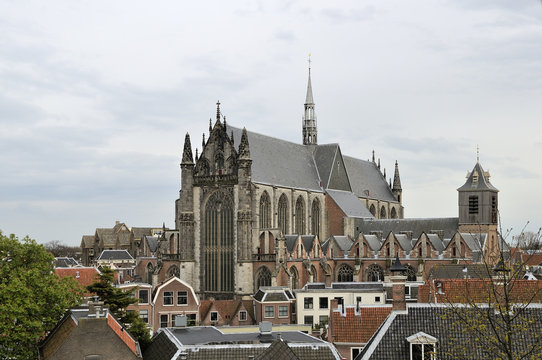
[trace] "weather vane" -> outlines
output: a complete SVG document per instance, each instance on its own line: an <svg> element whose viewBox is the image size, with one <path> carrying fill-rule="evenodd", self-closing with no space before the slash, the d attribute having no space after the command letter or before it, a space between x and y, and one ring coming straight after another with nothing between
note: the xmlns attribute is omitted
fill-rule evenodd
<svg viewBox="0 0 542 360"><path fill-rule="evenodd" d="M310 52L308 56L309 70L311 67L311 53Z"/></svg>
<svg viewBox="0 0 542 360"><path fill-rule="evenodd" d="M479 162L479 148L478 143L476 148L477 154L477 162Z"/></svg>

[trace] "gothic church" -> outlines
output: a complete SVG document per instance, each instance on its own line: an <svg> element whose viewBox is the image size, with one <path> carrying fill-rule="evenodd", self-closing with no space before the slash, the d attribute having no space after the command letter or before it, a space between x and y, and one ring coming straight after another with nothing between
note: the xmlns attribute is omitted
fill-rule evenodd
<svg viewBox="0 0 542 360"><path fill-rule="evenodd" d="M281 261L276 257L285 252L278 249L280 239L303 237L307 246L320 252L321 243L332 235L344 236L345 218L368 219L403 219L402 189L396 161L393 183L380 169L380 161L367 161L343 155L338 144L318 144L317 123L309 67L309 74L302 126L303 144L293 143L230 126L222 115L218 102L214 126L210 120L208 137L203 136L202 149L199 155L197 149L194 158L189 134L186 135L181 165L181 191L176 203L175 221L178 232L177 244L181 268L181 278L189 283L203 296L221 298L254 294L258 285L272 284L267 280L260 284L254 278L260 264L267 261L273 271L265 269L267 279L273 277L276 286ZM296 277L285 268L288 278Z"/></svg>

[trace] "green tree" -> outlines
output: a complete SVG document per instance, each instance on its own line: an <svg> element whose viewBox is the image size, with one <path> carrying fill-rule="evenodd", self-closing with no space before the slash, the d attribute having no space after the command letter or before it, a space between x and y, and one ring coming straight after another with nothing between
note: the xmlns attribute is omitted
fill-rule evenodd
<svg viewBox="0 0 542 360"><path fill-rule="evenodd" d="M129 331L140 344L143 351L149 343L151 339L149 330L146 324L140 317L137 311L127 313L126 309L129 305L137 303L139 301L131 295L134 289L124 290L114 286L114 271L106 266L101 269L101 274L96 282L87 286L87 290L97 295L110 310L117 319L127 327Z"/></svg>
<svg viewBox="0 0 542 360"><path fill-rule="evenodd" d="M54 270L54 257L44 247L26 236L21 242L15 235L5 236L0 230L0 359L37 359L37 345L40 339L49 331L53 329L56 324L62 317L66 310L81 303L83 290L75 280L69 277L61 279L57 276Z"/></svg>

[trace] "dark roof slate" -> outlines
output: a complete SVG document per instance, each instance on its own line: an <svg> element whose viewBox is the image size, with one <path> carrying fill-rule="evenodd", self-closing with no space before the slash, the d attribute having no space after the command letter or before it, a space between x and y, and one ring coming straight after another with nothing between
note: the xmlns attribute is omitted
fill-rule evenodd
<svg viewBox="0 0 542 360"><path fill-rule="evenodd" d="M355 359L389 360L410 358L409 342L405 339L420 332L437 338L437 350L440 358L445 359L467 358L474 359L484 359L495 358L495 349L474 345L473 333L464 329L464 323L455 311L465 312L462 316L471 316L467 307L456 307L454 312L449 307L424 304L416 304L416 306L409 306L407 313L392 313L377 333L373 336L360 355ZM539 342L539 335L542 330L542 307L531 307L523 310L523 319L533 323L523 324L518 326L528 326L528 329L516 335L517 351L526 349L526 345L535 342ZM457 354L458 346L466 350L467 354ZM521 321L522 317L518 317L517 321ZM493 311L489 313L498 316ZM479 321L485 321L481 317Z"/></svg>
<svg viewBox="0 0 542 360"><path fill-rule="evenodd" d="M347 217L370 218L374 218L374 217L367 208L362 202L354 193L346 191L327 189L326 191L327 193L344 213Z"/></svg>
<svg viewBox="0 0 542 360"><path fill-rule="evenodd" d="M103 250L97 260L133 260L133 257L129 254L127 250Z"/></svg>
<svg viewBox="0 0 542 360"><path fill-rule="evenodd" d="M388 234L391 230L394 234L398 234L403 231L412 231L413 238L418 238L422 232L429 233L438 230L442 230L444 234L444 238L452 238L457 231L459 226L459 222L458 218L413 218L409 219L355 219L356 236L361 232L365 234L369 234L373 231L380 231L384 234Z"/></svg>

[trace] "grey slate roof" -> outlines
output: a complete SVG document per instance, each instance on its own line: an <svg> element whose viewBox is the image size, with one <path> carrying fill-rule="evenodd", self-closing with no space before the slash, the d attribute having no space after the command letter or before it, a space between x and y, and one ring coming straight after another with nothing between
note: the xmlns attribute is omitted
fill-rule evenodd
<svg viewBox="0 0 542 360"><path fill-rule="evenodd" d="M252 181L258 183L321 192L329 187L330 176L332 172L333 164L341 157L346 169L348 186L359 197L384 200L396 202L388 184L374 163L341 155L339 144L309 145L299 144L248 131L247 132L252 162ZM227 134L234 133L234 146L238 148L243 130L227 124ZM339 188L346 190L344 182ZM369 190L369 197L364 191Z"/></svg>
<svg viewBox="0 0 542 360"><path fill-rule="evenodd" d="M408 237L407 235L403 234L394 234L397 240L401 246L403 250L408 251L412 250L413 246L412 242Z"/></svg>
<svg viewBox="0 0 542 360"><path fill-rule="evenodd" d="M338 236L332 235L331 238L333 238L342 251L347 252L351 249L354 243L353 239L352 241L348 236Z"/></svg>
<svg viewBox="0 0 542 360"><path fill-rule="evenodd" d="M281 355L286 355L284 345L291 349L295 357L303 360L340 359L339 355L331 344L298 331L281 331L279 340L279 334L275 332L268 335L261 335L257 332L249 333L223 333L213 327L190 327L186 328L171 328L161 329L145 352L145 359L158 360L178 360L172 356L178 355L186 356L186 359L200 359L204 360L219 359L246 359L261 356L263 360L277 357L268 357L276 350L282 349ZM280 346L275 345L277 340L283 342ZM173 345L177 351L173 352Z"/></svg>
<svg viewBox="0 0 542 360"><path fill-rule="evenodd" d="M460 235L467 244L472 251L479 251L483 249L487 237L487 233L461 233Z"/></svg>
<svg viewBox="0 0 542 360"><path fill-rule="evenodd" d="M104 250L100 255L97 260L133 260L133 257L125 250Z"/></svg>
<svg viewBox="0 0 542 360"><path fill-rule="evenodd" d="M375 218L370 212L365 205L354 193L350 192L337 190L327 189L326 191L333 200L345 214L345 215L349 217L368 218Z"/></svg>
<svg viewBox="0 0 542 360"><path fill-rule="evenodd" d="M270 286L263 286L259 288L259 289L253 297L256 300L260 302L281 301L289 301L295 298L294 296L288 288L277 286L278 287Z"/></svg>
<svg viewBox="0 0 542 360"><path fill-rule="evenodd" d="M62 267L72 267L80 265L73 257L55 257L55 262L54 264L55 268Z"/></svg>
<svg viewBox="0 0 542 360"><path fill-rule="evenodd" d="M436 250L440 252L444 251L445 247L446 247L447 243L444 243L437 234L426 234L428 238L432 245L435 249Z"/></svg>
<svg viewBox="0 0 542 360"><path fill-rule="evenodd" d="M145 240L146 240L150 250L153 254L155 252L158 246L158 242L159 240L158 236L145 236Z"/></svg>
<svg viewBox="0 0 542 360"><path fill-rule="evenodd" d="M300 189L304 189L317 192L323 191L320 185L315 163L314 164L312 153L312 147L294 143L248 131L247 132L250 150L250 155L252 160L252 181L258 183ZM235 128L227 124L227 133L230 134L233 130L234 138L234 146L238 149L242 133L242 129Z"/></svg>
<svg viewBox="0 0 542 360"><path fill-rule="evenodd" d="M408 313L393 312L371 339L356 359L386 360L403 359L410 359L409 343L406 338L421 332L437 338L437 350L439 359L455 359L459 358L480 359L492 359L496 357L495 349L473 341L475 337L472 331L465 330L465 323L459 319L458 315L448 307L431 304L413 304L408 306ZM542 307L534 305L524 309L524 315L514 320L519 327L527 326L526 330L515 333L512 341L516 352L524 351L531 345L540 346L540 334L542 330ZM455 310L465 313L461 316L471 316L468 307L459 307ZM465 350L467 354L458 354L457 347ZM494 312L488 312L496 317L500 316ZM486 331L491 331L489 324ZM481 316L479 321L484 321Z"/></svg>
<svg viewBox="0 0 542 360"><path fill-rule="evenodd" d="M499 191L489 182L489 174L485 172L479 163L477 162L472 171L470 172L464 185L457 189L459 191L484 190L490 190ZM477 173L477 181L475 181L475 176Z"/></svg>
<svg viewBox="0 0 542 360"><path fill-rule="evenodd" d="M412 231L413 233L412 238L418 238L422 232L429 233L433 231L440 230L444 231L444 238L451 238L456 233L459 226L459 222L458 218L413 218L409 219L355 219L356 238L360 232L367 234L373 231L380 231L384 234L388 234L391 230L394 234L398 234L402 231Z"/></svg>
<svg viewBox="0 0 542 360"><path fill-rule="evenodd" d="M371 249L371 250L376 251L380 250L381 247L383 243L383 240L378 238L376 235L370 234L363 234L363 235L365 238Z"/></svg>
<svg viewBox="0 0 542 360"><path fill-rule="evenodd" d="M82 238L82 244L83 244L85 248L92 248L94 245L95 240L95 236L93 235L83 235Z"/></svg>
<svg viewBox="0 0 542 360"><path fill-rule="evenodd" d="M314 235L302 235L301 238L304 247L306 252L310 252L312 250L314 242L314 240L316 236Z"/></svg>
<svg viewBox="0 0 542 360"><path fill-rule="evenodd" d="M284 235L287 248L289 253L292 253L295 248L296 240L297 242L298 235Z"/></svg>
<svg viewBox="0 0 542 360"><path fill-rule="evenodd" d="M347 156L343 156L343 157L348 173L352 190L358 197L384 200L393 202L397 202L391 191L388 184L375 163ZM370 193L367 195L366 190Z"/></svg>

